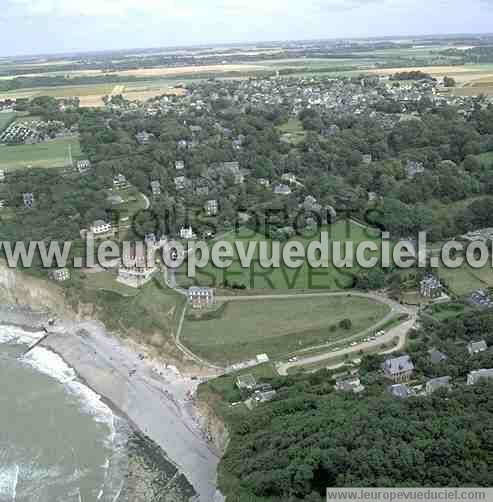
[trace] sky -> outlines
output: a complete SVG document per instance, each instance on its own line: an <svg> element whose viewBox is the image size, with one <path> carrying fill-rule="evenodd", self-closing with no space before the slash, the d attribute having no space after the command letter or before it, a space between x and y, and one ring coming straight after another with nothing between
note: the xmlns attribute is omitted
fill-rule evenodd
<svg viewBox="0 0 493 502"><path fill-rule="evenodd" d="M0 0L0 56L159 47L238 42L339 38L458 33L487 33L493 31L493 0Z"/></svg>

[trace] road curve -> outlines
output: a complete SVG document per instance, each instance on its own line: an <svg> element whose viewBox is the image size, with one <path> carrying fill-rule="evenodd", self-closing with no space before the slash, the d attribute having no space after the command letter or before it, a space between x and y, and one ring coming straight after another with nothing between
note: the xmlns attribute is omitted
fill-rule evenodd
<svg viewBox="0 0 493 502"><path fill-rule="evenodd" d="M398 345L389 350L381 352L384 354L394 352L402 349L405 345L407 333L414 325L416 320L416 314L412 314L410 319L391 329L384 335L378 338L377 342L365 342L352 347L304 358L290 363L285 363L278 365L277 370L280 375L287 375L289 369L302 366L313 364L341 356L353 354L358 354L361 350L374 348L389 342L398 337L399 341ZM334 366L335 367L342 366L342 364Z"/></svg>

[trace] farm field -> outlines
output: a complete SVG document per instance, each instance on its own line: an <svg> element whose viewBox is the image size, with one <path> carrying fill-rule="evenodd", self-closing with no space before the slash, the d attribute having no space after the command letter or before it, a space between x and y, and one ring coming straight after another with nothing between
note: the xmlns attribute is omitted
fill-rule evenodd
<svg viewBox="0 0 493 502"><path fill-rule="evenodd" d="M72 137L70 138L60 138L37 144L29 145L16 145L14 146L0 145L0 168L8 170L36 167L47 168L63 167L67 165L68 159L68 149L70 144L72 151L72 156L75 158L81 155L79 139Z"/></svg>
<svg viewBox="0 0 493 502"><path fill-rule="evenodd" d="M285 299L238 301L228 302L217 310L217 318L205 320L186 320L183 327L182 342L195 353L209 360L224 364L228 364L253 357L260 353L266 353L273 358L279 357L300 349L327 342L339 342L380 321L389 311L388 307L370 299L346 296L342 297L304 298L300 297L292 299ZM348 330L339 327L338 322L349 317L353 326Z"/></svg>
<svg viewBox="0 0 493 502"><path fill-rule="evenodd" d="M81 107L96 107L103 106L103 97L112 95L123 94L128 100L145 100L163 94L175 94L179 95L185 92L183 89L174 89L170 86L177 82L164 82L160 80L155 83L148 81L138 83L134 82L128 84L102 84L71 86L43 87L32 88L0 93L0 99L13 98L32 98L40 96L49 96L57 98L62 98L79 97Z"/></svg>
<svg viewBox="0 0 493 502"><path fill-rule="evenodd" d="M493 64L467 64L465 65L454 65L432 66L402 67L394 67L373 69L368 71L367 73L378 75L391 75L398 72L419 71L429 74L434 77L442 77L447 75L453 78L460 83L464 83L473 81L485 76L493 75Z"/></svg>
<svg viewBox="0 0 493 502"><path fill-rule="evenodd" d="M217 268L211 262L203 269L197 269L196 282L202 285L236 284L251 289L347 289L353 286L356 267L352 269L345 268L338 269L331 265L329 252L329 268L311 269L306 261L301 268L292 269L282 265L278 268L263 269L259 262L258 245L252 260L252 265L250 269L244 269L241 265L235 246L235 242L241 242L247 251L250 242L257 242L266 241L268 248L272 245L264 236L245 229L237 233L229 233L221 239L232 244L235 251L232 265L226 269ZM354 249L362 241L374 241L379 249L380 243L379 233L374 230L363 228L354 223L342 221L326 227L321 230L329 232L329 251L332 241L340 241L343 255L346 240L353 242ZM301 242L305 250L314 239L320 241L320 231L312 237L294 237L289 240ZM186 268L184 266L177 271L177 279L183 285L189 285L192 281L186 277ZM374 253L367 253L367 257L378 255L378 251Z"/></svg>

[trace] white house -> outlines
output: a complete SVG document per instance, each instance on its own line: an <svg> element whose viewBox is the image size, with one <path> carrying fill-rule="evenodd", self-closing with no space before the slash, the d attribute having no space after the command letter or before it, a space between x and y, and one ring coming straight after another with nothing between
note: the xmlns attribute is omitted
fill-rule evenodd
<svg viewBox="0 0 493 502"><path fill-rule="evenodd" d="M111 223L108 223L102 220L96 220L96 221L92 223L90 227L90 231L95 235L100 235L104 234L109 233L112 231L112 227Z"/></svg>
<svg viewBox="0 0 493 502"><path fill-rule="evenodd" d="M182 239L189 240L193 239L194 235L193 231L191 226L187 227L182 227L180 230L180 238Z"/></svg>
<svg viewBox="0 0 493 502"><path fill-rule="evenodd" d="M216 216L218 212L218 201L216 200L209 200L206 202L205 209L208 217L209 216Z"/></svg>

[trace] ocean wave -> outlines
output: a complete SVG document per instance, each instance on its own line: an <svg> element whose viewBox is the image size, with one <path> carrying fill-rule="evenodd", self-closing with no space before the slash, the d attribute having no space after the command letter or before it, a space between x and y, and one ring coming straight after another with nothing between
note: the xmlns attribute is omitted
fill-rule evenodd
<svg viewBox="0 0 493 502"><path fill-rule="evenodd" d="M23 361L39 372L49 376L63 384L70 393L78 398L83 412L90 415L96 421L107 425L110 431L109 438L110 442L113 442L116 433L115 426L115 415L109 406L103 402L102 397L77 379L76 372L57 354L43 347L36 347L22 358Z"/></svg>
<svg viewBox="0 0 493 502"><path fill-rule="evenodd" d="M41 339L44 334L43 332L27 332L18 327L8 326L0 326L0 344L17 345L30 345Z"/></svg>
<svg viewBox="0 0 493 502"><path fill-rule="evenodd" d="M0 500L8 502L11 501L15 501L16 497L16 492L19 475L19 465L13 465L8 467L4 467L0 469Z"/></svg>

